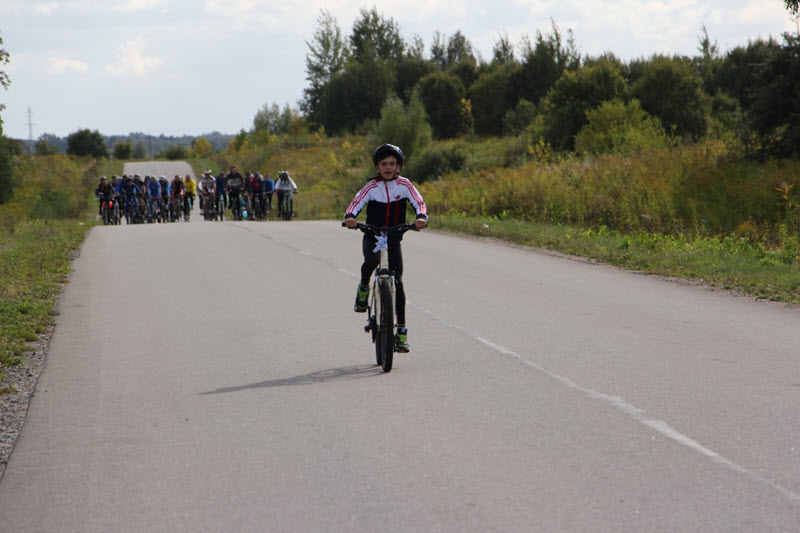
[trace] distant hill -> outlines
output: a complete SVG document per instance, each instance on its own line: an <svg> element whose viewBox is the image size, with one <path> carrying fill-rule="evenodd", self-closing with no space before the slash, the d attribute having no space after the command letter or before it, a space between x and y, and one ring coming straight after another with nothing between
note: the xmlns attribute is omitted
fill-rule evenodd
<svg viewBox="0 0 800 533"><path fill-rule="evenodd" d="M161 135L155 136L140 132L135 132L125 135L102 135L111 153L117 141L130 141L134 148L139 142L143 143L149 158L171 146L179 145L189 147L196 138L205 137L216 151L223 150L234 136L215 131L195 136L188 135L180 136L171 136ZM66 153L67 143L66 137L62 138L52 134L42 134L39 139L43 140L56 147L60 153ZM37 141L18 140L29 152L33 152Z"/></svg>

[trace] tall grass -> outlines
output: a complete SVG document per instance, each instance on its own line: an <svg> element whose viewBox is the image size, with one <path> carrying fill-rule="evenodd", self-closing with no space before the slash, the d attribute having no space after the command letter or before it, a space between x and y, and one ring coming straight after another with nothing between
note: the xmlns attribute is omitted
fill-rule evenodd
<svg viewBox="0 0 800 533"><path fill-rule="evenodd" d="M604 227L625 232L643 231L673 235L689 234L707 236L736 234L757 241L776 243L781 223L796 231L795 214L780 206L781 197L776 188L781 183L797 183L800 179L800 160L771 161L765 164L729 159L722 143L710 142L699 145L653 150L629 157L605 156L590 160L569 159L545 164L529 162L517 167L484 169L474 174L447 174L439 181L423 185L424 197L435 213L522 220L592 227Z"/></svg>
<svg viewBox="0 0 800 533"><path fill-rule="evenodd" d="M0 368L21 363L20 355L33 349L27 344L38 340L38 336L53 324L55 302L69 273L73 253L82 243L94 210L92 192L96 183L96 170L92 161L76 159L61 155L48 156L27 156L14 159L15 173L20 182L15 189L10 201L0 207ZM0 370L0 391L14 392L2 383L4 377Z"/></svg>
<svg viewBox="0 0 800 533"><path fill-rule="evenodd" d="M797 260L800 247L796 237L786 237L784 248L771 250L760 244L754 245L744 238L731 236L726 238L677 236L641 232L626 234L603 227L595 229L520 220L476 217L443 216L432 219L430 227L461 233L498 239L526 246L541 248L592 259L634 270L667 276L701 281L712 286L747 294L759 298L796 304L800 304L800 265Z"/></svg>
<svg viewBox="0 0 800 533"><path fill-rule="evenodd" d="M13 232L19 224L32 220L74 219L84 217L90 204L91 194L97 182L94 172L94 161L77 159L63 155L52 155L48 156L27 156L14 158L15 175L19 181L9 202L0 207L0 232Z"/></svg>

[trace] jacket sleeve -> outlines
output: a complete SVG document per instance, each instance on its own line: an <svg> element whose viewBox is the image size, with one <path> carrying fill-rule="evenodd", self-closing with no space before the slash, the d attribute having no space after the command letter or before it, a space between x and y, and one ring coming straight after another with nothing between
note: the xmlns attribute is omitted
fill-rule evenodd
<svg viewBox="0 0 800 533"><path fill-rule="evenodd" d="M377 182L373 180L361 189L356 195L353 200L347 208L345 214L345 219L350 218L355 218L367 203L369 199L369 193L377 187Z"/></svg>
<svg viewBox="0 0 800 533"><path fill-rule="evenodd" d="M414 207L417 219L423 219L427 220L427 209L422 197L414 185L408 179L402 178L398 178L398 184L402 185L407 191L407 197Z"/></svg>

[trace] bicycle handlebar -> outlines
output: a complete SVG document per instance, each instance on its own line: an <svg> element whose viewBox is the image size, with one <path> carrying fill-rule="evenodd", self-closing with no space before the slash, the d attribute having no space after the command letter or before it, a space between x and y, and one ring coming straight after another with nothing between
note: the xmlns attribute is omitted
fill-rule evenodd
<svg viewBox="0 0 800 533"><path fill-rule="evenodd" d="M404 224L388 227L376 226L369 224L358 222L355 229L359 229L363 231L369 231L377 235L384 233L388 234L395 232L399 232L403 233L410 230L419 231L416 228L415 224ZM341 222L342 227L347 227L345 222Z"/></svg>

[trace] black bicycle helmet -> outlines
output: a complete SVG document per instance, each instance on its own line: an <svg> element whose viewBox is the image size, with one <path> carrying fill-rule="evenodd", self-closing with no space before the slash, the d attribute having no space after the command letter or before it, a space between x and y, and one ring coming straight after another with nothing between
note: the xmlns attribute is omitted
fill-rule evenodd
<svg viewBox="0 0 800 533"><path fill-rule="evenodd" d="M375 149L372 157L374 165L378 165L379 161L380 161L388 156L395 156L399 165L404 164L404 156L402 150L397 146L390 144L384 144Z"/></svg>

